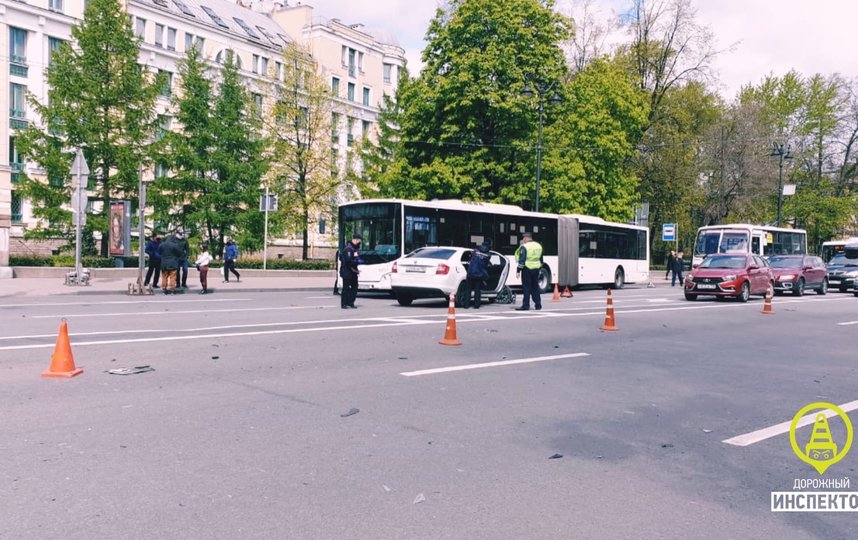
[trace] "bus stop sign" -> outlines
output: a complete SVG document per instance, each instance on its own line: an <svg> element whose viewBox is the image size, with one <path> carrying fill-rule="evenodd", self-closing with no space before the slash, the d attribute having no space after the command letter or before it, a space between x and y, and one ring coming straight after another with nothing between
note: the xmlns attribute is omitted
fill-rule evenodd
<svg viewBox="0 0 858 540"><path fill-rule="evenodd" d="M676 240L676 224L668 224L663 224L662 237L662 241L667 242L671 242Z"/></svg>

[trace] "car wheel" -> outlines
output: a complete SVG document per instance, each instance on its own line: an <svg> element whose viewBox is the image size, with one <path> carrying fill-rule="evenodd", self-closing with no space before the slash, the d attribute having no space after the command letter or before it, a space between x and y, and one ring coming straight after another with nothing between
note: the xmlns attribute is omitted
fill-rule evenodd
<svg viewBox="0 0 858 540"><path fill-rule="evenodd" d="M551 275L548 269L544 267L540 269L538 277L538 285L540 292L544 294L550 292L551 288Z"/></svg>
<svg viewBox="0 0 858 540"><path fill-rule="evenodd" d="M410 306L415 298L407 294L403 293L393 293L397 301L400 306Z"/></svg>
<svg viewBox="0 0 858 540"><path fill-rule="evenodd" d="M804 278L800 278L798 282L797 281L796 286L793 292L794 295L800 297L804 295L804 293L805 283Z"/></svg>
<svg viewBox="0 0 858 540"><path fill-rule="evenodd" d="M622 289L625 283L624 278L624 272L622 268L617 268L615 272L615 276L613 284L613 288L616 290Z"/></svg>
<svg viewBox="0 0 858 540"><path fill-rule="evenodd" d="M690 301L694 301L697 299L697 295L696 294L688 293L686 292L684 295L686 300Z"/></svg>
<svg viewBox="0 0 858 540"><path fill-rule="evenodd" d="M742 283L742 284L738 298L739 302L745 303L749 301L750 295L750 284L746 281Z"/></svg>
<svg viewBox="0 0 858 540"><path fill-rule="evenodd" d="M845 286L841 285L839 288L839 292L844 293L844 292L848 292L848 288Z"/></svg>
<svg viewBox="0 0 858 540"><path fill-rule="evenodd" d="M514 304L516 300L516 295L509 286L503 286L496 296L495 301L499 304Z"/></svg>
<svg viewBox="0 0 858 540"><path fill-rule="evenodd" d="M822 295L826 295L828 290L828 283L827 279L823 279L821 286L816 290L817 294Z"/></svg>

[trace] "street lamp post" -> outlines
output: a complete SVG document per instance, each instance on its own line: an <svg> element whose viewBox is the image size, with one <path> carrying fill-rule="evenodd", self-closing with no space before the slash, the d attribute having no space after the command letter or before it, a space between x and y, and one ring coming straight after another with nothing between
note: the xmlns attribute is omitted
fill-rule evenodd
<svg viewBox="0 0 858 540"><path fill-rule="evenodd" d="M144 166L141 162L139 169L139 181L138 214L138 236L139 234L138 242L139 252L138 269L137 288L138 294L143 294L143 284L144 280L143 277L145 262L145 217L146 195L146 188L144 180Z"/></svg>
<svg viewBox="0 0 858 540"><path fill-rule="evenodd" d="M773 149L769 157L778 157L779 161L778 192L776 226L781 227L781 225L783 194L783 180L782 176L784 159L792 161L793 157L790 152L790 145L787 145L786 150L784 150L784 144L773 143Z"/></svg>
<svg viewBox="0 0 858 540"><path fill-rule="evenodd" d="M525 97L529 99L536 95L537 99L538 123L537 156L536 181L535 211L539 212L540 202L540 193L542 146L543 120L545 100L545 96L553 91L556 85L556 81L547 85L537 82L535 85L536 92L526 84L521 93ZM548 102L553 105L559 104L562 100L561 96L555 91L552 96L548 98Z"/></svg>

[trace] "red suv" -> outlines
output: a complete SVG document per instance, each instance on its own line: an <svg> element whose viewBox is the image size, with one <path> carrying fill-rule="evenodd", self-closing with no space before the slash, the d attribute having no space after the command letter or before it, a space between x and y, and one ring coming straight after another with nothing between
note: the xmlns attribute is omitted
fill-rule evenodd
<svg viewBox="0 0 858 540"><path fill-rule="evenodd" d="M826 294L828 289L827 268L820 257L805 255L779 255L769 257L768 261L772 269L774 277L774 292L778 294L789 292L796 296L802 296L806 289L812 289L821 295Z"/></svg>
<svg viewBox="0 0 858 540"><path fill-rule="evenodd" d="M738 254L732 255L710 255L686 277L684 285L684 293L687 300L693 301L700 295L709 295L717 297L735 297L741 302L747 302L751 295L765 295L769 287L773 287L774 278L770 267L766 261L757 255L750 255Z"/></svg>

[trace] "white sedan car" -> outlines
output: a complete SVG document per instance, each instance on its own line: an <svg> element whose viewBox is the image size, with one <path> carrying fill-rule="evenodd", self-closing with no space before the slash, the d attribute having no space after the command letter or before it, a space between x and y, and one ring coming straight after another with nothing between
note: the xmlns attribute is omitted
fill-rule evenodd
<svg viewBox="0 0 858 540"><path fill-rule="evenodd" d="M473 250L468 248L452 247L425 247L416 250L394 262L391 277L392 292L400 305L409 306L415 299L434 298L448 298L451 293L456 294L456 304L459 308L465 304L465 295L467 268ZM491 266L489 270L489 278L483 282L482 298L490 302L513 303L515 298L511 290L505 285L509 270L509 261L498 252L489 251Z"/></svg>

